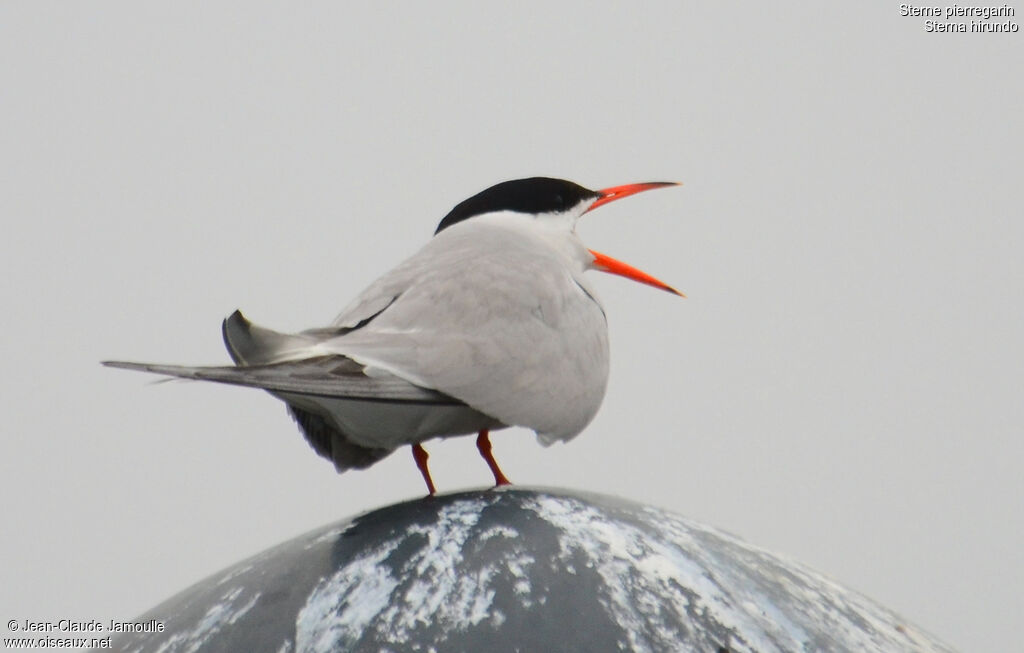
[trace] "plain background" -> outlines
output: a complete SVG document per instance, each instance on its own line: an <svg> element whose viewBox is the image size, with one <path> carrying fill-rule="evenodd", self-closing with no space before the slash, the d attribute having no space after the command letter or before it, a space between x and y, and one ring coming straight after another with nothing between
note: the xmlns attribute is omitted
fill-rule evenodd
<svg viewBox="0 0 1024 653"><path fill-rule="evenodd" d="M496 455L513 481L609 493L671 509L818 568L963 650L1002 650L1018 639L1024 582L1024 400L1022 217L1024 38L1019 34L928 34L923 19L900 17L899 3L518 3L515 8L473 3L3 3L0 7L0 192L3 329L0 618L128 620L221 567L330 521L424 493L410 454L403 450L368 471L339 476L305 444L280 404L261 392L196 383L153 384L147 376L100 367L101 359L224 364L219 321L237 307L259 323L287 331L326 324L363 286L421 246L454 203L500 180L533 175L559 176L593 187L672 178L685 186L644 194L586 216L578 230L588 245L639 266L688 293L686 301L606 275L596 279L609 319L614 364L603 409L578 440L545 450L522 428L494 435ZM440 491L487 486L491 477L469 438L428 445Z"/></svg>

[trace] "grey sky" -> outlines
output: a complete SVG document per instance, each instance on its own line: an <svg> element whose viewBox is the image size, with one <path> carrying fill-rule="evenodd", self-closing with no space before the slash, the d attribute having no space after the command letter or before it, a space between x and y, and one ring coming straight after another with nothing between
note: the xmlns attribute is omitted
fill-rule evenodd
<svg viewBox="0 0 1024 653"><path fill-rule="evenodd" d="M422 482L406 450L365 472L338 476L308 448L279 403L260 392L192 383L151 384L145 376L99 367L104 358L190 363L225 363L219 321L237 307L257 322L286 331L324 324L367 283L421 246L454 203L500 180L543 173L592 187L670 178L686 184L612 205L584 218L578 231L589 246L636 265L688 293L686 301L605 275L595 280L609 316L613 371L604 406L588 430L568 445L542 449L524 429L494 434L495 454L513 481L622 495L699 519L825 572L964 650L994 650L1017 638L1024 573L1023 445L1024 267L1020 261L1024 54L1021 34L928 34L921 19L900 16L899 3L730 5L579 3L500 9L475 3L392 4L389 9L347 4L9 3L0 4L0 192L4 372L0 378L4 449L0 464L5 528L0 529L0 618L126 620L230 562L337 518L422 494ZM469 438L427 445L441 492L486 484L491 477Z"/></svg>

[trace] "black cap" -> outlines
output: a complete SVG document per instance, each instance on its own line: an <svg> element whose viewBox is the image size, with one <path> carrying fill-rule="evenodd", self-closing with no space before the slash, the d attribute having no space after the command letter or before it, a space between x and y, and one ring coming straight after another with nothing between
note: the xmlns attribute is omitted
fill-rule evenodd
<svg viewBox="0 0 1024 653"><path fill-rule="evenodd" d="M435 234L452 225L478 215L499 211L511 211L529 214L560 212L568 210L585 200L598 198L600 194L569 181L544 177L534 177L523 179L506 181L493 186L459 203L438 225Z"/></svg>

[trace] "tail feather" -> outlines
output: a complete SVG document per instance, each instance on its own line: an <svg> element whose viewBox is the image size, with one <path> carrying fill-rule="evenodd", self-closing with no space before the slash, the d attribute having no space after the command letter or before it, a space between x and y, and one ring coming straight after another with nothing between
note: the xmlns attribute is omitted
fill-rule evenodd
<svg viewBox="0 0 1024 653"><path fill-rule="evenodd" d="M222 322L222 335L227 349L234 362L238 365L260 365L278 362L292 358L295 354L306 351L316 342L308 336L282 333L253 324L238 309Z"/></svg>

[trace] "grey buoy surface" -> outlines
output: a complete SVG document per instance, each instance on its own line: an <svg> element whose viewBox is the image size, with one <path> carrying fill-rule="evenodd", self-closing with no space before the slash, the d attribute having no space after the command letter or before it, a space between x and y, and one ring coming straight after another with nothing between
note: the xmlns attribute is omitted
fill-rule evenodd
<svg viewBox="0 0 1024 653"><path fill-rule="evenodd" d="M195 584L137 619L164 623L164 632L126 634L113 640L114 650L146 652L483 651L704 651L712 653L758 651L952 651L885 608L811 570L752 546L734 537L660 509L603 496L560 490L514 488L460 493L394 504L311 532L266 551Z"/></svg>

